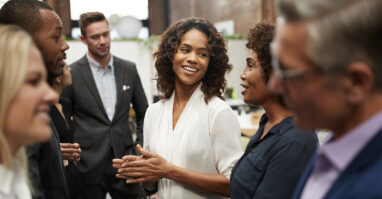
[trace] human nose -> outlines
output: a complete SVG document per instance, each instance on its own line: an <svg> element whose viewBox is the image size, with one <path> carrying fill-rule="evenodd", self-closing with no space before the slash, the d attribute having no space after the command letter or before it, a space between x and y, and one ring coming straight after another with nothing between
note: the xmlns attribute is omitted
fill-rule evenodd
<svg viewBox="0 0 382 199"><path fill-rule="evenodd" d="M277 75L275 71L273 71L268 82L268 88L272 93L280 95L284 93L284 83L281 78Z"/></svg>
<svg viewBox="0 0 382 199"><path fill-rule="evenodd" d="M50 105L52 105L56 103L58 103L58 93L54 90L46 83L45 84L44 94L43 98L44 102Z"/></svg>
<svg viewBox="0 0 382 199"><path fill-rule="evenodd" d="M103 36L100 37L100 42L101 44L105 44L106 40L107 39Z"/></svg>
<svg viewBox="0 0 382 199"><path fill-rule="evenodd" d="M247 77L248 68L246 66L245 68L241 74L240 76L241 80L243 80L244 81Z"/></svg>
<svg viewBox="0 0 382 199"><path fill-rule="evenodd" d="M194 63L192 64L196 63L196 53L192 52L188 54L187 61L190 63Z"/></svg>
<svg viewBox="0 0 382 199"><path fill-rule="evenodd" d="M63 38L64 37L61 37L62 41L61 47L60 45L62 51L65 51L69 49L69 45L67 43Z"/></svg>

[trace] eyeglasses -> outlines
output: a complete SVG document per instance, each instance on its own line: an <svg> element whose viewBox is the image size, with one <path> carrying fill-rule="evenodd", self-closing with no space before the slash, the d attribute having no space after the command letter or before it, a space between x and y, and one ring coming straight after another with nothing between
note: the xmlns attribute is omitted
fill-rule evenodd
<svg viewBox="0 0 382 199"><path fill-rule="evenodd" d="M299 68L295 69L284 69L283 65L281 64L273 53L273 50L271 50L272 54L272 60L271 64L273 69L278 77L279 77L283 80L290 79L296 79L304 76L309 73L318 72L322 71L321 70L320 68L316 67ZM271 45L271 49L275 48L274 47L274 45L272 42Z"/></svg>

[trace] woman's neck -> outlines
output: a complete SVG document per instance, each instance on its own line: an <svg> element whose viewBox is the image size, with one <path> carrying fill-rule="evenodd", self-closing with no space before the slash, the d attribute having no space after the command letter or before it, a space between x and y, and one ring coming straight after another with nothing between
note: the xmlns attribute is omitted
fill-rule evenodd
<svg viewBox="0 0 382 199"><path fill-rule="evenodd" d="M174 101L178 103L187 103L188 101L191 97L194 92L200 84L201 83L197 83L190 86L185 85L181 83L178 83L176 79L175 82L175 92Z"/></svg>
<svg viewBox="0 0 382 199"><path fill-rule="evenodd" d="M262 105L268 118L268 120L266 124L265 125L263 135L262 133L261 139L268 133L271 128L278 124L286 118L293 115L293 112L283 106L277 98L272 98Z"/></svg>

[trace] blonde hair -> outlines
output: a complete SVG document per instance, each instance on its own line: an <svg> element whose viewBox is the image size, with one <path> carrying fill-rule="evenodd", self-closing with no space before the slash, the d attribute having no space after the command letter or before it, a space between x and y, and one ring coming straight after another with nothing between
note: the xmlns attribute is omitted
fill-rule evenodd
<svg viewBox="0 0 382 199"><path fill-rule="evenodd" d="M17 160L25 170L26 168L26 159L24 147L19 150L13 158L10 147L10 146L4 134L4 121L10 105L13 99L19 91L25 80L28 67L30 52L31 47L34 45L31 37L23 30L20 27L12 25L0 25L0 163L6 167L12 167L13 160Z"/></svg>

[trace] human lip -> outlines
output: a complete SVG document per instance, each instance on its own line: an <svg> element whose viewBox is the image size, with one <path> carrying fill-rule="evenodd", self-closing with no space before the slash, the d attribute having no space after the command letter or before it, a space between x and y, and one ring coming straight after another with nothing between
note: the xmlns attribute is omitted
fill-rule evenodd
<svg viewBox="0 0 382 199"><path fill-rule="evenodd" d="M66 57L66 54L65 54L61 57L59 57L58 62L61 66L63 66L67 63L65 61Z"/></svg>
<svg viewBox="0 0 382 199"><path fill-rule="evenodd" d="M183 70L187 71L187 72L192 74L198 72L199 70L197 68L186 65L183 65L182 68Z"/></svg>
<svg viewBox="0 0 382 199"><path fill-rule="evenodd" d="M243 89L241 93L242 95L246 95L244 94L246 93L248 88L249 88L249 86L243 83L239 84L243 87Z"/></svg>
<svg viewBox="0 0 382 199"><path fill-rule="evenodd" d="M41 106L36 110L35 114L39 120L43 121L44 123L48 125L49 124L51 120L49 114L49 106Z"/></svg>

